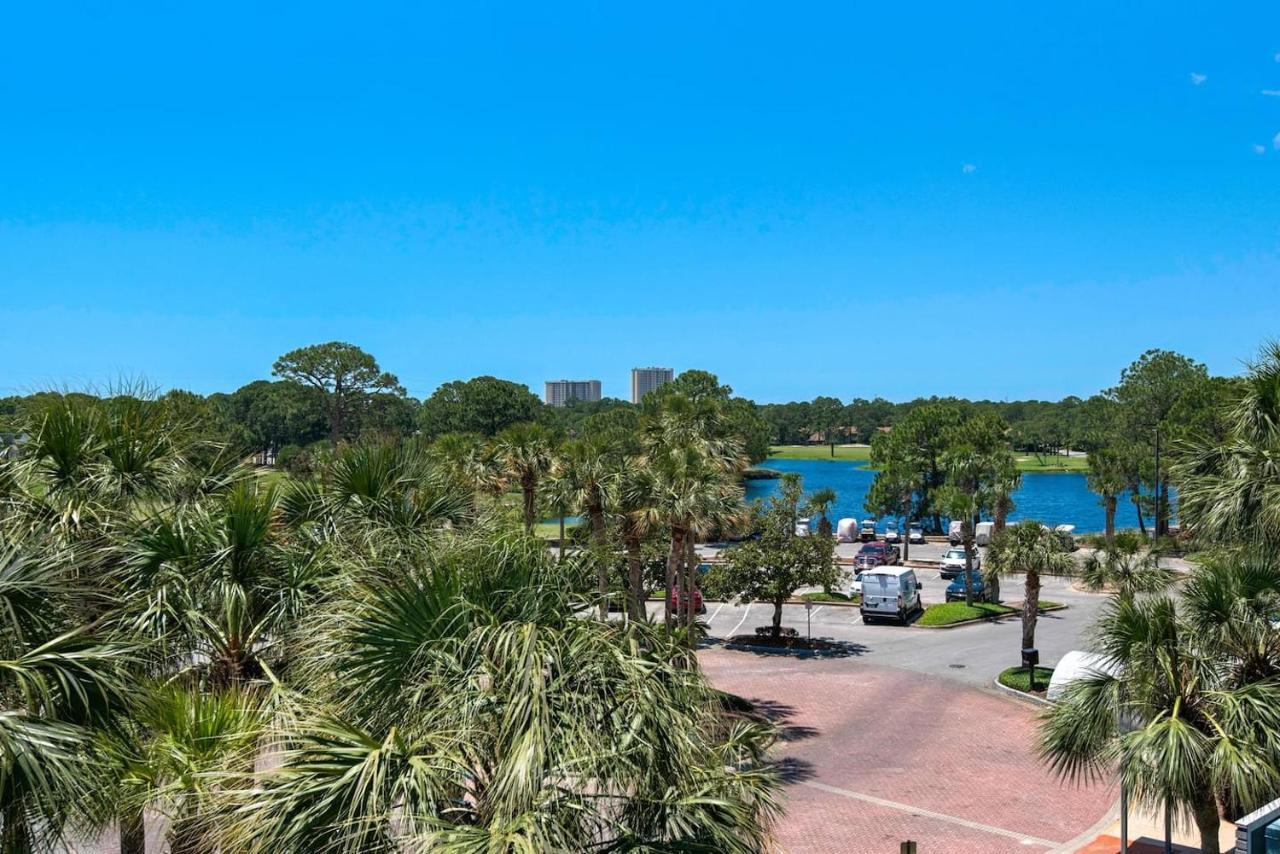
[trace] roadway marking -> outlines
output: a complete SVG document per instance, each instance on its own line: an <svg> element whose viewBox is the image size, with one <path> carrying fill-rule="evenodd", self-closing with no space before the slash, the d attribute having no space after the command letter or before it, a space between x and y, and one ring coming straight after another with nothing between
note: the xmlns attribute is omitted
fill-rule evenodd
<svg viewBox="0 0 1280 854"><path fill-rule="evenodd" d="M1060 847L1062 843L1047 840L998 827L977 822L844 789L814 781L801 781L801 784L826 792L917 815L1016 840L1024 845L1037 845L1052 849Z"/></svg>
<svg viewBox="0 0 1280 854"><path fill-rule="evenodd" d="M728 603L727 601L720 604L706 621L706 622L709 627L711 623L716 617L720 612Z"/></svg>
<svg viewBox="0 0 1280 854"><path fill-rule="evenodd" d="M814 616L822 610L824 606L818 606L811 611L809 615L810 617Z"/></svg>
<svg viewBox="0 0 1280 854"><path fill-rule="evenodd" d="M749 614L751 606L749 602L742 618L739 622L729 634L728 637L732 638L745 622Z"/></svg>

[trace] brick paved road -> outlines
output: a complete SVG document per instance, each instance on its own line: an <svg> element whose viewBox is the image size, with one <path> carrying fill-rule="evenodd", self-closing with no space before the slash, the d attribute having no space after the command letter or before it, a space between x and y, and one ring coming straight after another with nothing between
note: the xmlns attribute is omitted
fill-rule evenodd
<svg viewBox="0 0 1280 854"><path fill-rule="evenodd" d="M758 703L785 726L785 738L777 749L789 774L787 813L778 830L779 843L790 854L823 854L827 852L897 852L901 840L916 839L920 854L1053 851L1095 825L1115 801L1115 792L1107 787L1074 788L1059 784L1033 755L1034 708L1013 699L934 676L869 664L856 659L805 660L713 649L700 652L701 663L713 684Z"/></svg>

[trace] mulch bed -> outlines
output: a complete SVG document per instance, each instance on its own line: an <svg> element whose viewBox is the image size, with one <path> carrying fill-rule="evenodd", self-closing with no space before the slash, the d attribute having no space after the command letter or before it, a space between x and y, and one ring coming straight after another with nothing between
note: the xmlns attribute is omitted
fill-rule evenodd
<svg viewBox="0 0 1280 854"><path fill-rule="evenodd" d="M779 651L824 651L843 650L845 645L836 642L815 638L811 640L805 637L790 637L784 636L777 639L767 636L763 637L753 634L749 635L737 635L725 640L727 644L746 646Z"/></svg>

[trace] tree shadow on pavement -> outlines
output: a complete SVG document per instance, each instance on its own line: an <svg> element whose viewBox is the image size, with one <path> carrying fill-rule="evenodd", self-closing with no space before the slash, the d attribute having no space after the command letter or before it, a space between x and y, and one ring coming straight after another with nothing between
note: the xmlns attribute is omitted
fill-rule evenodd
<svg viewBox="0 0 1280 854"><path fill-rule="evenodd" d="M796 711L795 707L779 701L755 698L746 698L753 708L753 712L774 725L778 730L780 740L786 742L798 741L816 736L819 732L814 728L793 723Z"/></svg>
<svg viewBox="0 0 1280 854"><path fill-rule="evenodd" d="M718 645L729 650L749 653L760 656L786 656L802 661L806 659L824 659L857 657L871 651L870 647L860 643L836 640L829 638L814 638L815 643L821 641L824 647L817 649L793 649L764 645L758 642L755 636L739 635L728 639L719 641ZM713 641L705 645L710 646L717 644Z"/></svg>
<svg viewBox="0 0 1280 854"><path fill-rule="evenodd" d="M817 776L813 765L808 761L789 756L779 759L773 766L784 784L794 784L813 779Z"/></svg>

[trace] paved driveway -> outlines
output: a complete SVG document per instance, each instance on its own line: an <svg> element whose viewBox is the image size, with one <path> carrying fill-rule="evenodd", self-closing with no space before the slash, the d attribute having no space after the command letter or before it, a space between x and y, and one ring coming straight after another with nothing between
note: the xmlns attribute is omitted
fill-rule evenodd
<svg viewBox="0 0 1280 854"><path fill-rule="evenodd" d="M862 624L857 607L815 605L808 615L812 636L843 642L847 655L875 664L942 676L976 686L989 686L995 675L1005 668L1020 663L1021 627L1018 618L948 629L902 627L886 623ZM1067 579L1051 578L1044 580L1042 598L1067 604L1069 608L1039 616L1036 639L1043 663L1052 667L1067 651L1083 648L1085 635L1106 600L1103 596L1075 591ZM707 613L700 618L708 627L709 638L720 639L754 632L755 627L771 623L772 607L766 604L738 605L720 602L707 602ZM934 571L921 570L925 603L940 601L945 584ZM802 605L785 605L783 624L806 632L806 611ZM1021 580L1013 576L1002 581L1002 597L1006 602L1021 600ZM649 602L649 612L661 619L662 602Z"/></svg>
<svg viewBox="0 0 1280 854"><path fill-rule="evenodd" d="M897 852L901 840L917 840L919 853L1054 851L1089 830L1108 812L1116 793L1105 787L1075 788L1059 785L1034 756L1034 708L1012 698L936 676L872 664L856 658L804 660L711 648L699 653L703 668L715 685L754 701L783 726L784 740L776 749L788 776L786 813L777 831L782 849L793 854L832 852Z"/></svg>

